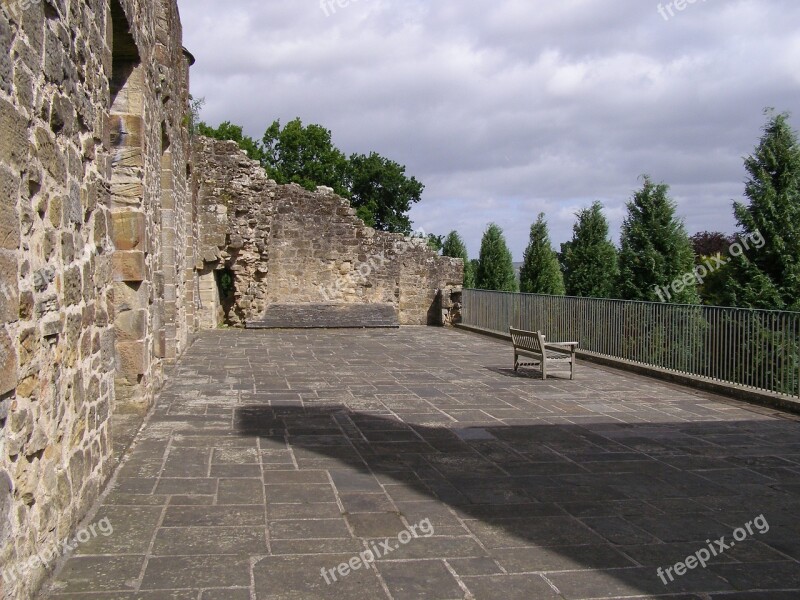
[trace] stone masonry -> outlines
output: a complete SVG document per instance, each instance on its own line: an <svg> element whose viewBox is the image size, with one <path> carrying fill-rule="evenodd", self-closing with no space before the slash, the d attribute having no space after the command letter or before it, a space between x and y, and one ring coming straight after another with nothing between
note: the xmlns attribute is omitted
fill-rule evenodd
<svg viewBox="0 0 800 600"><path fill-rule="evenodd" d="M200 247L203 263L204 319L211 323L219 320L222 311L228 324L238 326L258 318L272 304L372 303L392 305L397 311L401 325L442 324L439 296L448 298L463 285L463 263L459 260L440 257L428 248L424 239L376 231L364 225L347 201L324 187L312 193L296 185L280 186L268 179L260 165L248 159L235 143L200 138L194 148L201 227ZM235 288L229 307L217 294L214 275L224 269L232 275Z"/></svg>
<svg viewBox="0 0 800 600"><path fill-rule="evenodd" d="M97 500L116 464L114 457L162 388L166 369L187 349L197 328L215 328L225 320L239 327L274 303L380 303L393 306L404 324L441 323L453 292L461 291L462 263L438 257L418 241L371 230L356 218L346 201L323 189L315 193L274 183L232 143L196 140L194 157L189 132L189 68L194 58L184 49L177 0L2 0L0 7L0 383L0 571L0 598L30 598L53 569L62 547Z"/></svg>
<svg viewBox="0 0 800 600"><path fill-rule="evenodd" d="M3 2L0 12L0 342L0 564L9 577L0 583L5 598L29 598L53 567L53 556L96 500L112 470L112 417L128 412L144 413L162 383L164 367L187 346L194 324L194 250L191 200L187 183L190 144L186 124L190 56L182 50L180 21L175 0L48 0Z"/></svg>

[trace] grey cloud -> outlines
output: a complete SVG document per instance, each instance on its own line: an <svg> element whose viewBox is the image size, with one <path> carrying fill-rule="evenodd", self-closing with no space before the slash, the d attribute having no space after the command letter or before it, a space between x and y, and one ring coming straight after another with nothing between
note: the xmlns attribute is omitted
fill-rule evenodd
<svg viewBox="0 0 800 600"><path fill-rule="evenodd" d="M202 117L213 123L228 119L240 123L256 138L274 118L321 123L333 131L335 143L348 153L375 150L402 163L427 186L423 201L411 214L426 231L461 230L473 255L488 220L504 227L516 259L521 258L530 224L540 210L547 211L555 244L569 239L574 211L596 199L605 201L616 235L626 204L644 172L669 183L689 230L735 229L730 200L741 197L745 175L741 160L757 144L765 106L797 112L800 84L800 30L800 5L792 0L699 0L667 22L658 14L658 1L642 0L564 0L557 3L526 0L419 1L355 0L326 17L317 0L287 2L180 0L186 44L199 59L192 73L194 95L208 100Z"/></svg>

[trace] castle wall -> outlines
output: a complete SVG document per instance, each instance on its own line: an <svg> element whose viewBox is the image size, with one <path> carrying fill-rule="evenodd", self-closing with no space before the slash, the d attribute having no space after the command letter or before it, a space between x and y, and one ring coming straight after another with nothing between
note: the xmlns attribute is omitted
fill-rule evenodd
<svg viewBox="0 0 800 600"><path fill-rule="evenodd" d="M0 14L0 333L0 564L10 577L1 584L4 598L27 598L39 587L49 568L31 557L51 557L96 499L113 468L114 414L146 411L162 380L163 367L185 348L194 325L194 241L186 172L190 147L185 124L189 59L183 52L176 0L115 0L4 2Z"/></svg>
<svg viewBox="0 0 800 600"><path fill-rule="evenodd" d="M463 283L463 263L458 260L441 257L427 247L426 241L378 231L364 225L347 201L325 188L310 192L296 185L281 186L267 179L261 166L248 159L235 143L199 138L194 150L198 179L198 205L201 212L201 254L207 268L230 271L234 275L235 293L226 317L229 323L239 326L250 320L257 320L270 304L315 303L383 303L395 306L402 325L424 325L438 322L442 319L437 307L437 292L460 289Z"/></svg>
<svg viewBox="0 0 800 600"><path fill-rule="evenodd" d="M198 139L194 158L187 125L190 56L182 47L177 0L3 0L0 10L0 402L0 576L0 598L30 598L55 565L62 548L100 494L135 423L150 408L168 367L187 348L197 327L214 327L225 317L237 326L262 315L269 303L334 302L391 302L404 324L435 322L437 290L459 290L463 267L459 261L439 258L422 243L366 228L345 201L326 190L311 193L294 186L277 186L232 143ZM222 293L224 280L231 284L231 294Z"/></svg>

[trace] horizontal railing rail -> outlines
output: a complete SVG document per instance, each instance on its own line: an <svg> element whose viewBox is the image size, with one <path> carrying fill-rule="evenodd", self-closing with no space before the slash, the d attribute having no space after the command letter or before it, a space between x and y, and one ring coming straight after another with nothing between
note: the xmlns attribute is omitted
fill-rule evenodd
<svg viewBox="0 0 800 600"><path fill-rule="evenodd" d="M689 375L800 398L800 313L602 299L522 294L468 289L463 292L462 323L467 326L507 335L509 326L529 330L541 330L552 341L579 341L581 350L612 358L619 359Z"/></svg>

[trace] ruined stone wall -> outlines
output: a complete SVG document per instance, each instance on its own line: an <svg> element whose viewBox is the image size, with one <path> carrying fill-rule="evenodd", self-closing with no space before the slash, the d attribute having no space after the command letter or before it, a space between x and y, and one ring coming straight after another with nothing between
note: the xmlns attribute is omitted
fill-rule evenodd
<svg viewBox="0 0 800 600"><path fill-rule="evenodd" d="M463 282L463 264L459 260L442 258L428 248L424 240L376 231L364 225L346 201L325 188L310 192L295 185L281 186L267 179L262 168L245 156L234 142L221 142L200 138L195 148L198 206L201 213L201 246L207 294L204 298L205 311L225 312L229 323L240 326L247 321L258 319L270 304L315 303L388 303L396 307L401 325L418 325L440 323L442 317L436 300L438 290L459 290ZM224 297L214 297L212 278L222 270L230 271L235 277L235 292L227 307ZM205 323L214 322L213 313L205 319Z"/></svg>
<svg viewBox="0 0 800 600"><path fill-rule="evenodd" d="M4 598L29 598L47 574L47 568L32 556L51 557L96 499L111 470L115 415L146 410L161 382L163 367L186 347L194 324L194 242L187 178L190 145L184 121L187 107L189 57L183 52L176 0L45 0L22 3L3 0L0 15L0 566L20 577L1 583Z"/></svg>
<svg viewBox="0 0 800 600"><path fill-rule="evenodd" d="M0 0L0 566L10 577L0 583L0 598L29 598L54 566L61 542L68 540L99 494L114 466L113 452L133 421L150 407L167 368L188 345L197 326L216 326L225 315L235 325L260 316L270 303L379 302L395 305L403 324L438 322L443 298L461 287L463 264L437 257L424 243L367 229L344 200L323 189L313 194L294 186L277 186L232 143L199 139L194 163L187 126L190 54L183 50L177 0ZM229 296L219 293L226 276L233 285Z"/></svg>

